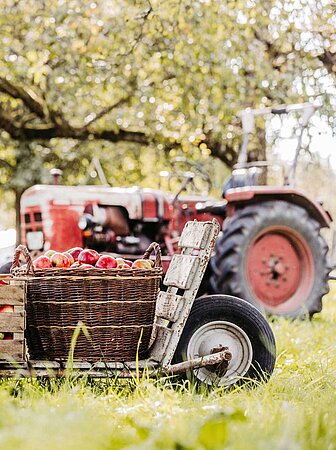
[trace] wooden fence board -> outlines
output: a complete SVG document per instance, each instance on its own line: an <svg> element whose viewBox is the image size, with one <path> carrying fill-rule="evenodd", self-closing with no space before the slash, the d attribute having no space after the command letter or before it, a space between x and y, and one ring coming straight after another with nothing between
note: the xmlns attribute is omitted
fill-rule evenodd
<svg viewBox="0 0 336 450"><path fill-rule="evenodd" d="M25 295L25 289L23 285L0 285L0 305L7 305L20 306L24 305Z"/></svg>

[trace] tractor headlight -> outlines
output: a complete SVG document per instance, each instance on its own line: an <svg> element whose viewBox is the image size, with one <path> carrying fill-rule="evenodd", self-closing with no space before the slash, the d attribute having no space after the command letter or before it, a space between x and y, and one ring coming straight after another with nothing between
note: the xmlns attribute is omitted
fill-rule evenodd
<svg viewBox="0 0 336 450"><path fill-rule="evenodd" d="M84 231L88 229L92 228L95 226L95 222L93 216L90 214L83 214L79 220L78 225L81 230Z"/></svg>

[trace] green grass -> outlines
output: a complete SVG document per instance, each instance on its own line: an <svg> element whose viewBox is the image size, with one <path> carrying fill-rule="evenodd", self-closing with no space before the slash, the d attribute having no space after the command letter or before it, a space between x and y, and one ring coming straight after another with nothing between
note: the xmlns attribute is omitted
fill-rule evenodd
<svg viewBox="0 0 336 450"><path fill-rule="evenodd" d="M272 324L277 339L278 355L275 371L270 381L254 390L238 389L231 392L215 390L207 394L196 393L184 386L174 389L168 382L144 379L138 383L113 380L102 382L77 381L66 379L39 383L34 380L3 380L0 384L0 450L79 449L83 450L108 449L232 449L301 449L332 450L336 447L336 286L325 300L323 312L315 317L312 322L277 320Z"/></svg>

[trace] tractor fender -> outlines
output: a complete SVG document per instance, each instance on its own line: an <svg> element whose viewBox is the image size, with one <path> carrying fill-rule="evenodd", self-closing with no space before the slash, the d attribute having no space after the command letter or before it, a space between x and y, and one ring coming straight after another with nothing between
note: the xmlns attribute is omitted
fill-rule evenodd
<svg viewBox="0 0 336 450"><path fill-rule="evenodd" d="M234 214L235 209L243 204L249 204L273 200L282 200L292 204L298 205L306 210L312 218L316 220L320 224L321 228L331 226L332 218L329 213L323 207L320 203L311 199L303 192L294 188L283 186L285 187L253 186L248 186L246 187L228 189L225 194L225 198L228 202L227 209L227 215L230 216Z"/></svg>

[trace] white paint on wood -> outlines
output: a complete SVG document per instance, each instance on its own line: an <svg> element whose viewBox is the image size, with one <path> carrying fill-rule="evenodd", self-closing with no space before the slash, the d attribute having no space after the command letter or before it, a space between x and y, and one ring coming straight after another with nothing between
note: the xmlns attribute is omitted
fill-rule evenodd
<svg viewBox="0 0 336 450"><path fill-rule="evenodd" d="M181 255L174 255L165 278L164 280L164 284L177 287L183 289L189 289L199 265L199 258L196 256L180 254Z"/></svg>
<svg viewBox="0 0 336 450"><path fill-rule="evenodd" d="M183 297L179 295L174 294L162 291L158 295L156 306L156 316L167 320L172 322L176 321L183 306Z"/></svg>
<svg viewBox="0 0 336 450"><path fill-rule="evenodd" d="M210 232L211 232L212 223L206 222L199 222L193 221L195 222L187 222L184 228L178 243L178 246L182 248L204 249Z"/></svg>

